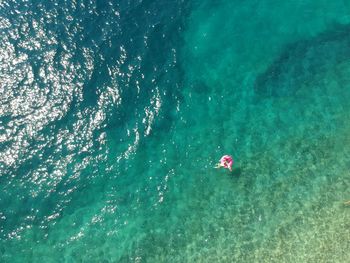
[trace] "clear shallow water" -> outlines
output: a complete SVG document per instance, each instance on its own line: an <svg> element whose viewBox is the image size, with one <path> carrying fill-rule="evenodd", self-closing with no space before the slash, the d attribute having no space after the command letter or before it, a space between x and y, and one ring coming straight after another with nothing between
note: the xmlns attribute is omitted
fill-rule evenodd
<svg viewBox="0 0 350 263"><path fill-rule="evenodd" d="M242 3L178 2L66 2L48 3L1 2L1 128L0 255L3 262L104 262L345 262L349 256L349 210L341 204L349 198L349 97L350 45L349 6L342 1L310 1L283 4L272 1L246 1ZM211 168L223 153L233 153L237 167L232 174Z"/></svg>

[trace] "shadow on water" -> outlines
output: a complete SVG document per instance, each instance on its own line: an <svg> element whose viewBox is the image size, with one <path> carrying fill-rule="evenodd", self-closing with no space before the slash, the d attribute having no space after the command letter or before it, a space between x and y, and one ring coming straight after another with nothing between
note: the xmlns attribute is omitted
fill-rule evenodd
<svg viewBox="0 0 350 263"><path fill-rule="evenodd" d="M236 177L240 177L243 171L243 169L239 167L238 168L234 168L232 171L231 173L230 171L230 176Z"/></svg>
<svg viewBox="0 0 350 263"><path fill-rule="evenodd" d="M314 37L288 44L283 49L281 53L264 72L257 77L255 83L254 88L256 95L261 97L272 96L276 97L293 96L304 84L313 79L316 75L324 73L330 70L334 67L345 62L350 61L350 25L344 25L336 24L330 29L321 33Z"/></svg>

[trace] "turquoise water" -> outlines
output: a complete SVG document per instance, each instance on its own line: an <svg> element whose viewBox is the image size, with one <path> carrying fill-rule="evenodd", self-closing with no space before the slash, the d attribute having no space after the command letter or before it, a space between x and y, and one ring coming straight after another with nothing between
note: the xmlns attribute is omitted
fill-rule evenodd
<svg viewBox="0 0 350 263"><path fill-rule="evenodd" d="M0 256L2 262L347 262L349 256L349 208L342 203L350 199L350 124L350 5L345 1L308 0L287 2L246 0L242 1L87 1L60 1L50 2L4 1L0 3L0 78ZM233 173L212 168L223 154L232 154L236 160Z"/></svg>

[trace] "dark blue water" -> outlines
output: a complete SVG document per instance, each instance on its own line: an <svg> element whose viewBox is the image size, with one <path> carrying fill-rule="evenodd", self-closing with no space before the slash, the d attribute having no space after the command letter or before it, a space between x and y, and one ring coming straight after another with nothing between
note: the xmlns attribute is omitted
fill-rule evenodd
<svg viewBox="0 0 350 263"><path fill-rule="evenodd" d="M221 1L216 3L192 1L56 1L52 2L2 1L0 7L0 262L327 262L346 262L348 257L349 211L342 203L350 198L349 184L350 128L347 122L350 111L350 5L342 1L333 2L309 0L282 3L274 1ZM232 173L212 168L223 154L233 154L236 164Z"/></svg>

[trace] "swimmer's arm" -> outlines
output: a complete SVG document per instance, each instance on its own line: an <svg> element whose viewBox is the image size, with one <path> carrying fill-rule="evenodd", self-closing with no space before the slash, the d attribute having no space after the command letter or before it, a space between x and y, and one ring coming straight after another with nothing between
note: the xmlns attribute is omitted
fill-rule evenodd
<svg viewBox="0 0 350 263"><path fill-rule="evenodd" d="M214 168L221 168L222 167L220 163L219 164L218 162Z"/></svg>

